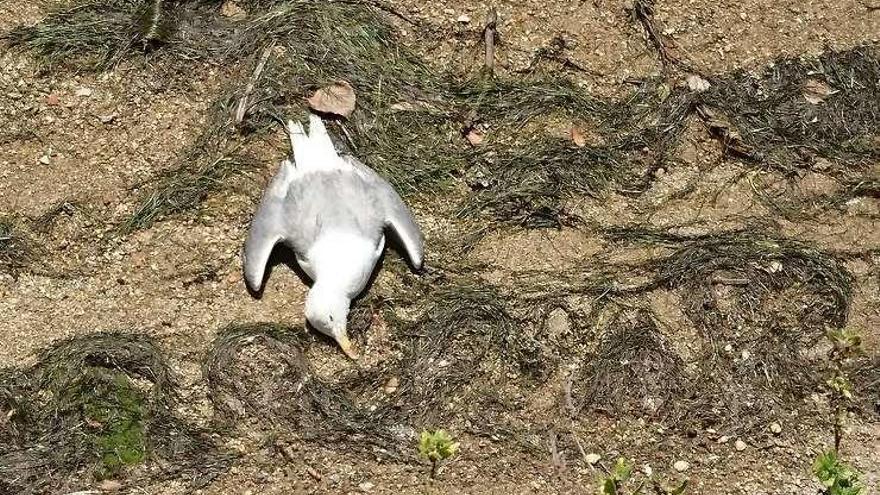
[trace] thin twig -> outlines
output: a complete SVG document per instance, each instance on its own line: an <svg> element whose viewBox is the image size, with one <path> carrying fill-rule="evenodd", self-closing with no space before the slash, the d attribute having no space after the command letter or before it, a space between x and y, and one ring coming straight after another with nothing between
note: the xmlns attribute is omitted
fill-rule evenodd
<svg viewBox="0 0 880 495"><path fill-rule="evenodd" d="M249 99L255 88L255 86L263 71L274 46L274 39L265 47L253 74L248 83L236 109L234 120L235 125L240 125L243 121L249 107Z"/></svg>
<svg viewBox="0 0 880 495"><path fill-rule="evenodd" d="M487 14L484 30L485 54L484 67L488 74L490 75L494 74L495 56L495 45L497 33L497 24L498 18L497 11L493 6Z"/></svg>
<svg viewBox="0 0 880 495"><path fill-rule="evenodd" d="M670 54L667 47L662 34L657 31L653 18L654 14L653 4L653 0L636 0L633 6L633 12L636 18L642 25L648 39L657 51L664 67L668 65L678 63L678 60Z"/></svg>

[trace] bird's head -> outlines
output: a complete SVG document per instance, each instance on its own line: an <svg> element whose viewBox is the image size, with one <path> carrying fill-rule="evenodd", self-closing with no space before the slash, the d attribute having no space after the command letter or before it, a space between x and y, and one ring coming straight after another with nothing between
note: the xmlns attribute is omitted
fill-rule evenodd
<svg viewBox="0 0 880 495"><path fill-rule="evenodd" d="M357 359L358 356L347 335L347 318L351 300L337 291L327 290L317 284L309 291L305 305L305 315L309 324L322 333L334 339L346 355L352 359Z"/></svg>

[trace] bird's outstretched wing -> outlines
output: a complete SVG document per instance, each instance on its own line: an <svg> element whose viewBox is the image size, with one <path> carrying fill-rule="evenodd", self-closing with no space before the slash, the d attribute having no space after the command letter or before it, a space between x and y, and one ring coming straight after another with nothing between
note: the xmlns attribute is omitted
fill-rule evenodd
<svg viewBox="0 0 880 495"><path fill-rule="evenodd" d="M251 222L243 254L243 265L246 284L252 290L257 291L261 288L267 262L275 245L285 238L285 223L284 218L285 200L290 183L295 177L296 173L294 165L289 160L284 160L279 169L263 196L259 207Z"/></svg>
<svg viewBox="0 0 880 495"><path fill-rule="evenodd" d="M383 203L386 226L391 228L401 241L414 268L420 271L424 261L424 243L422 233L411 212L390 183L356 158L350 155L342 155L344 160L364 175L379 191Z"/></svg>

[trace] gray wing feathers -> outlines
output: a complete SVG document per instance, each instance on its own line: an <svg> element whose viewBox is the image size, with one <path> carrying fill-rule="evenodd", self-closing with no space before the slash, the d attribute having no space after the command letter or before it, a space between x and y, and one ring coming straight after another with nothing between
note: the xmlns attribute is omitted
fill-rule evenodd
<svg viewBox="0 0 880 495"><path fill-rule="evenodd" d="M293 169L293 164L285 160L264 194L259 207L251 222L243 254L243 264L245 279L249 288L255 291L260 289L268 260L275 245L285 237L284 210L284 203L287 189L292 179Z"/></svg>
<svg viewBox="0 0 880 495"><path fill-rule="evenodd" d="M422 268L424 260L424 241L419 227L409 209L391 185L374 171L351 155L344 155L342 158L358 170L371 182L375 185L378 190L384 206L385 214L385 224L393 230L402 243L412 264L417 270Z"/></svg>
<svg viewBox="0 0 880 495"><path fill-rule="evenodd" d="M403 244L409 256L411 263L417 270L421 269L424 261L423 240L421 232L410 211L390 185L389 185L385 195L387 221L388 225L392 228Z"/></svg>

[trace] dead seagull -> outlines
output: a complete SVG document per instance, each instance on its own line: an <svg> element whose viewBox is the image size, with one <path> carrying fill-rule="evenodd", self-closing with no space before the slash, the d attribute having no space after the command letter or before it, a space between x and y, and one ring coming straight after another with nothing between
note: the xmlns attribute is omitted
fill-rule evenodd
<svg viewBox="0 0 880 495"><path fill-rule="evenodd" d="M347 318L351 301L363 291L385 246L385 229L391 228L401 242L414 268L420 270L423 263L423 237L410 211L391 185L371 169L351 155L338 155L320 117L311 114L308 135L299 122L287 122L295 164L285 159L264 193L259 207L251 223L244 250L244 275L249 288L257 292L262 285L266 264L274 246L281 241L294 251L298 264L313 282L305 302L305 315L308 322L319 331L335 339L346 354L353 359L358 359L347 334Z"/></svg>

